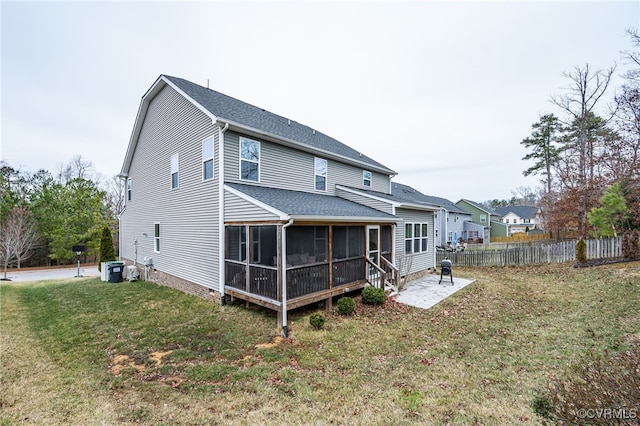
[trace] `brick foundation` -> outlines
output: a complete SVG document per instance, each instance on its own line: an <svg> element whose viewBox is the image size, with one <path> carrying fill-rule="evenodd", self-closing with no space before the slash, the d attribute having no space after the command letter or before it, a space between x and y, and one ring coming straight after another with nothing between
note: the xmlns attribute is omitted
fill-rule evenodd
<svg viewBox="0 0 640 426"><path fill-rule="evenodd" d="M221 296L219 292L172 275L150 268L149 271L148 281L164 286L173 288L181 291L185 293L218 303L221 301ZM137 268L141 281L145 279L145 266L138 263ZM132 261L123 258L122 261L127 265L133 265Z"/></svg>

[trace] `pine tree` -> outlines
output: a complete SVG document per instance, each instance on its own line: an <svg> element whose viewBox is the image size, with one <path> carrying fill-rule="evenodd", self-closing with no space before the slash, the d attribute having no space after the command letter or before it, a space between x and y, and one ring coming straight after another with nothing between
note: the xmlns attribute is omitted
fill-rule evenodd
<svg viewBox="0 0 640 426"><path fill-rule="evenodd" d="M115 261L115 251L111 232L108 226L103 226L102 233L100 243L100 256L99 260L98 269L101 270L101 262Z"/></svg>

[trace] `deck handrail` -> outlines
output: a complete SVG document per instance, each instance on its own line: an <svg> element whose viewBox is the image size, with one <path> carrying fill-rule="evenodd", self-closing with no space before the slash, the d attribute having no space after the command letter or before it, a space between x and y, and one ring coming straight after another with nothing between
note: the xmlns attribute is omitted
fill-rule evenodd
<svg viewBox="0 0 640 426"><path fill-rule="evenodd" d="M389 278L389 282L393 290L397 292L399 288L398 284L399 276L399 268L383 256L381 256L382 261L386 268L388 268L391 273L391 277Z"/></svg>
<svg viewBox="0 0 640 426"><path fill-rule="evenodd" d="M386 279L387 272L378 265L372 261L368 258L365 259L368 265L376 269L379 274L378 278L374 280L376 282L371 282L370 278L370 274L366 273L367 280L372 286L379 288L384 288L384 284Z"/></svg>

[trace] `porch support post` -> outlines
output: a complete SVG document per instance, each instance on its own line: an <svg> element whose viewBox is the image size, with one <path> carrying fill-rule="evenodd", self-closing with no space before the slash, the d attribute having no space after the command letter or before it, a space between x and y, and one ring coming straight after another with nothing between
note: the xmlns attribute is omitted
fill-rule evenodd
<svg viewBox="0 0 640 426"><path fill-rule="evenodd" d="M250 266L252 250L252 238L249 225L245 225L245 244L246 242L245 251L245 257L246 257L245 261L246 273L245 290L247 293L251 293L250 289L251 275L251 271ZM249 302L245 300L245 305L248 309L249 305Z"/></svg>
<svg viewBox="0 0 640 426"><path fill-rule="evenodd" d="M333 276L333 225L329 225L328 232L329 233L328 238L328 247L327 249L329 266L328 279L329 280L328 284L328 288L332 290ZM325 301L325 311L332 311L332 296L329 296Z"/></svg>
<svg viewBox="0 0 640 426"><path fill-rule="evenodd" d="M283 286L283 274L286 273L283 268L283 259L285 255L283 251L282 237L283 231L283 226L278 224L277 229L277 248L278 252L277 259L277 300L281 302L278 308L277 313L277 328L280 329L283 327L283 308L282 304L283 298L282 290Z"/></svg>
<svg viewBox="0 0 640 426"><path fill-rule="evenodd" d="M286 261L281 261L282 266L281 269L282 273L281 288L281 309L280 313L282 330L282 337L287 338L288 336L287 311L287 286L286 265ZM294 219L290 219L287 223L281 226L281 250L282 258L285 259L287 250L286 245L287 240L286 229L294 223Z"/></svg>

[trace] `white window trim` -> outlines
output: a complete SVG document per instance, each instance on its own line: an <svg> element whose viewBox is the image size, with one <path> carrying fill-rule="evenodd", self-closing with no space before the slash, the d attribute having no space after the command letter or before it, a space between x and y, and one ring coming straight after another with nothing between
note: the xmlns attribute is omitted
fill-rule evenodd
<svg viewBox="0 0 640 426"><path fill-rule="evenodd" d="M429 253L429 235L428 231L429 225L425 222L405 222L405 234L404 238L405 244L405 254L414 254ZM412 237L407 238L406 233L406 229L407 225L410 225L412 230ZM411 240L411 251L406 253L406 242ZM416 237L415 228L417 224L420 228L420 235ZM415 241L419 239L419 251L415 251ZM426 250L422 250L422 240L426 240ZM427 236L423 235L422 229L426 226L427 228Z"/></svg>
<svg viewBox="0 0 640 426"><path fill-rule="evenodd" d="M132 185L131 178L127 178L126 185L126 192L125 203L132 200Z"/></svg>
<svg viewBox="0 0 640 426"><path fill-rule="evenodd" d="M171 189L178 189L180 185L179 168L179 155L178 153L171 155L171 160L170 171L171 169L170 177L171 177L170 181L170 185ZM176 174L177 180L177 184L174 188L173 183L173 175ZM174 171L174 157L175 159L175 165L176 167Z"/></svg>
<svg viewBox="0 0 640 426"><path fill-rule="evenodd" d="M240 136L239 139L239 146L238 144L239 152L239 180L247 182L255 182L260 183L261 177L261 142L251 139ZM258 161L251 160L242 158L242 145L243 141L252 142L257 144L258 148ZM254 163L258 165L258 173L257 180L245 179L242 178L242 162L244 161Z"/></svg>
<svg viewBox="0 0 640 426"><path fill-rule="evenodd" d="M215 141L213 135L201 141L202 155L202 181L209 181L215 179L215 159L214 161L215 153ZM205 162L210 160L212 161L212 174L211 178L205 178L204 169ZM204 153L204 148L205 142L209 142L207 141L211 141L211 156L205 158Z"/></svg>
<svg viewBox="0 0 640 426"><path fill-rule="evenodd" d="M160 253L160 251L158 248L160 242L161 234L161 230L160 223L158 222L154 222L154 229L153 234L154 238L153 245L154 253ZM156 237L156 225L158 228L158 234Z"/></svg>
<svg viewBox="0 0 640 426"><path fill-rule="evenodd" d="M372 172L367 170L363 170L363 187L370 188L372 187L372 182L373 176ZM367 186L366 183L368 180L369 184ZM367 178L366 176L368 173L369 177Z"/></svg>
<svg viewBox="0 0 640 426"><path fill-rule="evenodd" d="M320 157L315 157L314 160L314 175L313 182L314 190L317 191L323 192L327 192L328 184L328 160L325 159ZM317 173L317 165L318 161L324 161L325 167L325 172L324 176ZM325 181L324 189L318 189L316 185L316 180L317 176L324 177L324 183Z"/></svg>

